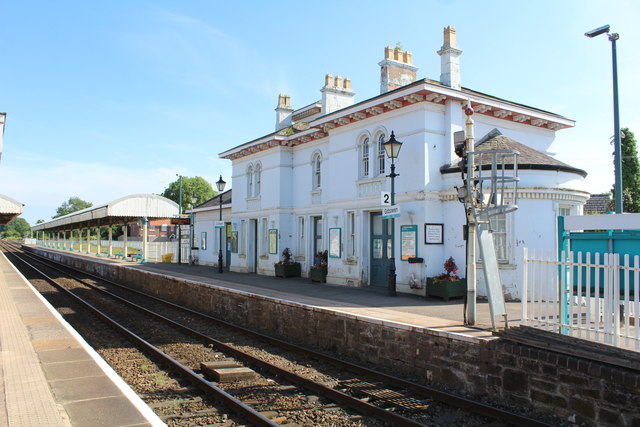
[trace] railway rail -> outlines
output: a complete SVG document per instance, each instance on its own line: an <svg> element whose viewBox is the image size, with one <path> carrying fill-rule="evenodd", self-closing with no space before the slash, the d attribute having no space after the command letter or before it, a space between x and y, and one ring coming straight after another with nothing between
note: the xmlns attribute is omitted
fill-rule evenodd
<svg viewBox="0 0 640 427"><path fill-rule="evenodd" d="M130 335L152 359L189 379L189 383L203 391L207 396L229 408L241 418L255 425L277 425L283 422L292 422L302 424L323 424L322 417L313 411L331 412L334 416L328 423L335 425L485 425L489 423L496 425L541 426L550 424L522 415L341 360L326 354L279 340L215 318L68 267L55 264L48 259L25 253L20 248L3 245L3 249L40 274L62 276L55 279L47 276L47 282L60 288L77 299L79 293L98 304L110 306L109 310L97 308L90 302L81 302L102 317L105 322L114 322L110 317L120 317L130 328L138 330ZM308 419L293 414L268 408L253 395L243 402L237 397L243 394L243 386L216 385L203 377L203 370L197 368L199 361L190 360L183 364L177 360L185 357L184 350L175 352L178 356L170 357L167 342L180 342L199 347L198 354L213 352L213 357L230 358L260 372L264 377L250 386L259 389L262 394L273 395L274 391L268 391L265 383L289 396L298 395L292 402L324 400L336 403L316 405L315 409L305 409L303 404L298 412L308 412ZM189 413L165 416L166 422L178 425ZM167 334L166 329L179 330L182 338ZM190 402L201 400L198 396L174 400ZM150 403L151 408L163 408L166 403ZM115 329L125 327L111 323ZM149 341L160 342L156 347ZM140 324L146 325L140 332ZM124 306L131 307L125 312Z"/></svg>

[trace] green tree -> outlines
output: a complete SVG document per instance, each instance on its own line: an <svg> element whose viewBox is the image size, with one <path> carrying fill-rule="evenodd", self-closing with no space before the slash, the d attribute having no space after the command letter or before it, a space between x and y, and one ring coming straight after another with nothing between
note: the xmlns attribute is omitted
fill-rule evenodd
<svg viewBox="0 0 640 427"><path fill-rule="evenodd" d="M44 223L45 221L46 220L40 219L36 221L36 224Z"/></svg>
<svg viewBox="0 0 640 427"><path fill-rule="evenodd" d="M632 213L640 213L640 162L638 158L637 144L634 134L627 128L621 128L621 151L622 173L623 203L623 212ZM616 193L612 189L612 194L613 198L610 204L610 209L614 210Z"/></svg>
<svg viewBox="0 0 640 427"><path fill-rule="evenodd" d="M196 201L195 205L201 204L217 195L218 193L214 191L210 183L209 183L202 177L197 176L192 178L188 177L182 177L182 207L183 211L191 207L192 203L191 199L192 195L196 195ZM165 189L161 195L179 204L180 194L180 178L178 178Z"/></svg>
<svg viewBox="0 0 640 427"><path fill-rule="evenodd" d="M22 218L16 218L5 226L0 226L0 239L17 239L22 238L29 235L31 228L27 221Z"/></svg>
<svg viewBox="0 0 640 427"><path fill-rule="evenodd" d="M60 217L80 210L82 210L93 206L93 204L74 196L75 197L70 197L68 201L64 202L61 206L56 209L56 215L52 217L54 218Z"/></svg>

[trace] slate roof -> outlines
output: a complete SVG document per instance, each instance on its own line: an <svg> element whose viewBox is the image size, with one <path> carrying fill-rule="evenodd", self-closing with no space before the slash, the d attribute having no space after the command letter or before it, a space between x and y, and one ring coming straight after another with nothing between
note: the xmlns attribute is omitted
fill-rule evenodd
<svg viewBox="0 0 640 427"><path fill-rule="evenodd" d="M573 167L546 154L520 143L506 136L502 135L499 130L494 129L475 144L475 150L478 151L503 149L514 150L519 153L518 160L518 170L541 170L560 171L574 173L586 177L587 173L583 170ZM452 164L445 165L440 168L441 174L456 173L460 173L459 163L459 159ZM511 162L507 161L506 168L513 167ZM487 163L489 159L487 156L483 163Z"/></svg>
<svg viewBox="0 0 640 427"><path fill-rule="evenodd" d="M611 200L609 192L604 194L596 194L592 195L587 201L583 207L583 214L602 214L610 211L609 206Z"/></svg>
<svg viewBox="0 0 640 427"><path fill-rule="evenodd" d="M194 209L208 208L213 207L220 207L220 196L222 199L222 204L225 205L230 204L232 200L232 189L230 189L218 195L201 204L194 207Z"/></svg>

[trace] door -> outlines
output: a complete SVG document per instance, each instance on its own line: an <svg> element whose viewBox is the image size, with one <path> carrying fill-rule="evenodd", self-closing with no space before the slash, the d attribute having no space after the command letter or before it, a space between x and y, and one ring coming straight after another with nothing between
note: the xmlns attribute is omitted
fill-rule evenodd
<svg viewBox="0 0 640 427"><path fill-rule="evenodd" d="M391 220L383 219L381 212L372 212L370 215L370 286L385 287L388 285L389 270L389 259L393 253L393 243L391 225Z"/></svg>
<svg viewBox="0 0 640 427"><path fill-rule="evenodd" d="M320 263L319 257L316 255L323 250L323 220L321 216L312 217L313 231L313 265Z"/></svg>
<svg viewBox="0 0 640 427"><path fill-rule="evenodd" d="M258 223L257 219L251 219L249 222L248 249L247 258L247 267L249 273L256 273L257 271L258 253L257 249L258 237Z"/></svg>
<svg viewBox="0 0 640 427"><path fill-rule="evenodd" d="M225 264L227 269L231 268L230 267L231 261L231 223L226 223L225 226Z"/></svg>

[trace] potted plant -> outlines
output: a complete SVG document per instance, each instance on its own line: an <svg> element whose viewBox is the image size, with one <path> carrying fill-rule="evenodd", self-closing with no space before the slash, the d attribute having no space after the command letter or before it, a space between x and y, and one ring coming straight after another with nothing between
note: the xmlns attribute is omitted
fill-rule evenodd
<svg viewBox="0 0 640 427"><path fill-rule="evenodd" d="M276 277L296 277L300 276L301 272L301 267L299 263L293 260L293 256L289 248L285 248L282 253L282 260L275 264L275 273Z"/></svg>
<svg viewBox="0 0 640 427"><path fill-rule="evenodd" d="M315 266L311 267L309 276L313 282L318 282L325 283L326 281L328 261L328 251L326 250L317 253L314 258Z"/></svg>
<svg viewBox="0 0 640 427"><path fill-rule="evenodd" d="M458 297L464 297L466 290L466 279L460 278L457 274L458 268L453 257L449 257L444 264L444 268L445 272L435 277L427 278L427 296L433 296L440 297L447 301L451 298Z"/></svg>

